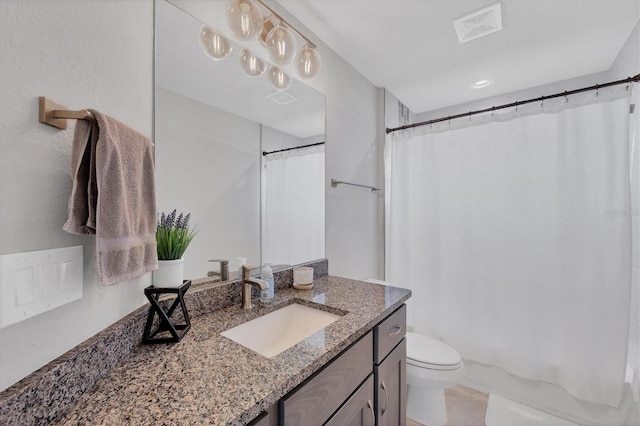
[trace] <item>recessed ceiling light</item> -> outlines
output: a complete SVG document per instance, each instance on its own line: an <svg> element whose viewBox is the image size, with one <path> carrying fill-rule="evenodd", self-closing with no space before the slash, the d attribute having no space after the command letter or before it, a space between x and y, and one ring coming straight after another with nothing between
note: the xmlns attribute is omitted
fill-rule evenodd
<svg viewBox="0 0 640 426"><path fill-rule="evenodd" d="M477 89L484 88L493 84L493 80L492 80L482 79L484 80L479 80L473 83L469 86L472 89Z"/></svg>

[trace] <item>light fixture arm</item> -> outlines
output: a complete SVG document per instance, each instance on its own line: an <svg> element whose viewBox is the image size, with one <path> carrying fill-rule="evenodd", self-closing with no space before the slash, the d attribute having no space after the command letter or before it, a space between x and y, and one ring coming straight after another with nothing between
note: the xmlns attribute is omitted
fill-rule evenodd
<svg viewBox="0 0 640 426"><path fill-rule="evenodd" d="M313 48L317 48L317 46L303 34L272 9L261 0L256 0L254 1L270 12L274 16L278 18L282 24L286 25L286 26L297 34L303 39L304 39L307 44ZM268 19L272 17L267 17Z"/></svg>

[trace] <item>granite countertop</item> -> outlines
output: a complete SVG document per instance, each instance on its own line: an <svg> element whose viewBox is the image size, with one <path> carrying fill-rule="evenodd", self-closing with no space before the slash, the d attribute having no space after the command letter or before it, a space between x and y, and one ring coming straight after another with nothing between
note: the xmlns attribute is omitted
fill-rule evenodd
<svg viewBox="0 0 640 426"><path fill-rule="evenodd" d="M173 344L141 345L115 367L110 375L101 380L94 390L81 396L78 400L55 424L187 424L242 425L246 424L289 392L410 298L410 290L330 276L316 278L313 290L303 291L290 288L276 291L274 303L266 304L255 301L252 311L243 311L238 304L192 319L192 328L180 342ZM299 303L344 315L335 322L289 349L271 358L267 358L220 335L222 331L292 303Z"/></svg>

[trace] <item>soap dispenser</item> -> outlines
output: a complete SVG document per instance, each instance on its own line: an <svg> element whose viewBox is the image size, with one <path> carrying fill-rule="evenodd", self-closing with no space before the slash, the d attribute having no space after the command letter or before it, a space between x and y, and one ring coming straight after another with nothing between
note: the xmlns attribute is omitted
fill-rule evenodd
<svg viewBox="0 0 640 426"><path fill-rule="evenodd" d="M261 274L261 279L265 281L269 284L269 288L260 291L260 301L266 303L274 301L274 280L273 273L271 267L269 263L264 265Z"/></svg>

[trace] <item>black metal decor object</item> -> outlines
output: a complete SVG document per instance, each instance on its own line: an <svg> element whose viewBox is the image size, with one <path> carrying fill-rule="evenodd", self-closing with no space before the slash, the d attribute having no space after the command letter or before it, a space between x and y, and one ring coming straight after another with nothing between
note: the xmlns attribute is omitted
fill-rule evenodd
<svg viewBox="0 0 640 426"><path fill-rule="evenodd" d="M191 285L191 280L186 280L181 287L173 288L159 288L151 286L144 289L144 292L151 305L149 309L143 337L143 343L172 343L179 342L191 327L190 320L184 299L184 295ZM180 305L185 322L184 324L174 324L170 319L178 305ZM159 301L162 294L176 294L176 297L171 305L167 308L160 305ZM157 312L159 319L159 325L155 330L151 331L153 324ZM172 337L155 337L160 333L167 331L170 333Z"/></svg>

